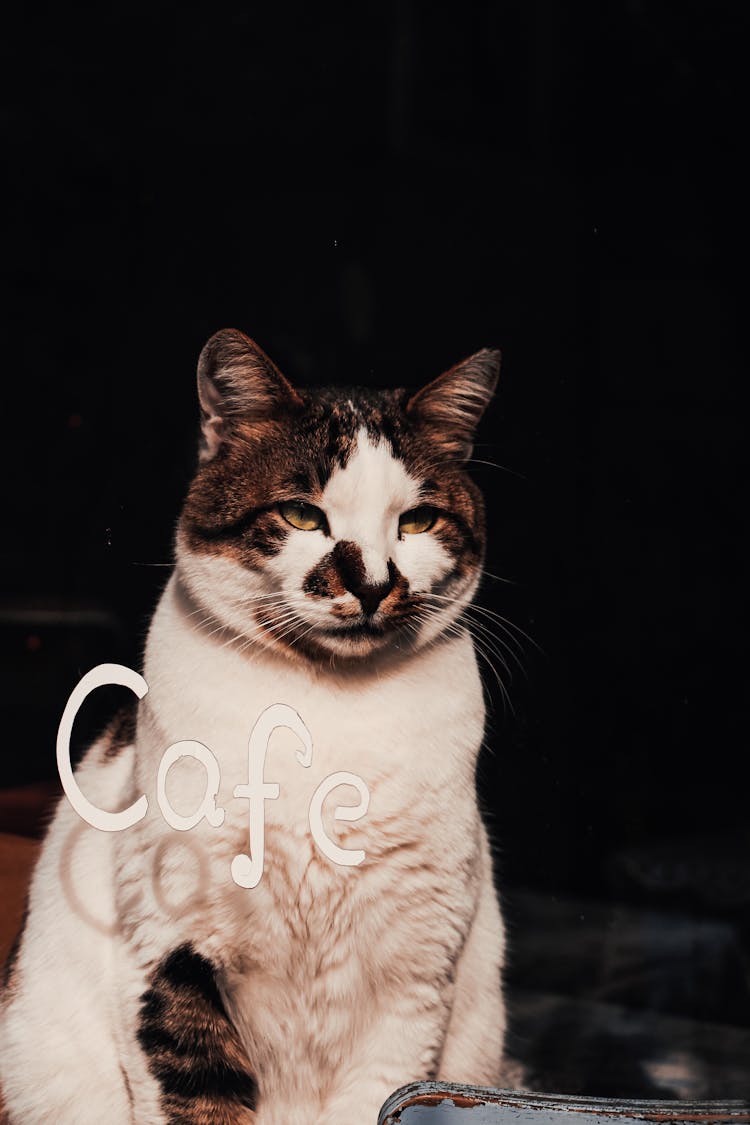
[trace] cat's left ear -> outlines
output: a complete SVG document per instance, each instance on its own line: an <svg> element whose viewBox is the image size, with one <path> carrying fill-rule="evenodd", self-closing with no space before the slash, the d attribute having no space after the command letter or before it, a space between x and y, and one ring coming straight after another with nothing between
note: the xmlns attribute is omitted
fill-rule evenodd
<svg viewBox="0 0 750 1125"><path fill-rule="evenodd" d="M197 387L201 410L201 437L200 459L202 463L214 457L222 443L230 436L233 425L239 420L252 421L269 418L281 412L296 409L302 405L301 397L257 344L237 329L224 329L213 335L204 346L198 360Z"/></svg>
<svg viewBox="0 0 750 1125"><path fill-rule="evenodd" d="M406 405L406 412L432 432L436 441L445 452L462 460L469 459L472 452L475 430L495 391L499 376L501 353L496 349L482 349L451 368L413 395Z"/></svg>

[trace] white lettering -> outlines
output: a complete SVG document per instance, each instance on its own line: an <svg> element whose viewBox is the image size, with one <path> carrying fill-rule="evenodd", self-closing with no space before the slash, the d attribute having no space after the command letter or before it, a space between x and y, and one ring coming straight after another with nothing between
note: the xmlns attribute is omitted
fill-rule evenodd
<svg viewBox="0 0 750 1125"><path fill-rule="evenodd" d="M341 785L350 785L357 789L360 797L359 803L354 806L337 806L334 815L335 819L352 822L363 818L368 810L370 795L369 790L361 777L345 771L340 771L330 775L321 782L313 795L309 810L309 823L314 840L325 856L338 865L345 866L358 866L365 860L365 852L361 849L344 849L335 844L326 833L323 825L322 812L323 803L332 790Z"/></svg>
<svg viewBox="0 0 750 1125"><path fill-rule="evenodd" d="M298 736L305 746L304 751L296 750L296 756L301 765L307 768L311 765L313 748L310 734L297 712L289 706L281 703L272 705L262 712L255 724L250 736L248 748L248 763L249 773L248 784L235 787L233 797L249 800L249 826L252 855L239 854L233 858L231 865L232 878L237 885L248 889L257 886L262 877L264 866L264 801L278 799L280 791L279 783L266 783L263 776L267 748L273 731L280 727L286 727Z"/></svg>
<svg viewBox="0 0 750 1125"><path fill-rule="evenodd" d="M213 827L219 827L224 823L225 813L224 808L217 808L215 799L218 793L221 778L219 763L211 751L202 743L190 740L184 740L171 745L165 752L160 763L157 778L157 799L164 818L169 825L179 831L190 831L205 817ZM166 778L170 768L179 760L187 756L193 757L205 766L207 773L207 784L203 799L194 813L187 817L178 814L171 805L166 794Z"/></svg>
<svg viewBox="0 0 750 1125"><path fill-rule="evenodd" d="M79 816L93 827L109 832L121 831L130 827L144 818L148 808L148 799L143 795L127 809L114 813L99 809L84 796L77 784L70 761L70 739L76 714L87 697L95 688L110 684L129 687L140 700L148 693L148 685L141 675L126 667L116 664L101 664L86 673L71 693L59 724L56 749L58 770L63 787L68 799Z"/></svg>

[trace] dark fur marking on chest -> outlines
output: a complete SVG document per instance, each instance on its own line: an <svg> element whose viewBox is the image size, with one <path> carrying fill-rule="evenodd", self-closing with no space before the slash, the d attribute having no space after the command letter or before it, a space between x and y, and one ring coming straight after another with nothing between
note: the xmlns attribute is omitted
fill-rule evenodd
<svg viewBox="0 0 750 1125"><path fill-rule="evenodd" d="M102 735L103 743L103 759L108 760L116 757L123 748L133 744L136 735L137 715L137 701L134 700L121 708L110 721Z"/></svg>
<svg viewBox="0 0 750 1125"><path fill-rule="evenodd" d="M177 948L162 961L152 975L150 986L141 998L138 1040L148 1059L148 1066L162 1089L162 1106L169 1123L235 1125L248 1120L247 1112L257 1106L257 1085L238 1035L228 1015L216 982L216 973L212 964L187 944Z"/></svg>
<svg viewBox="0 0 750 1125"><path fill-rule="evenodd" d="M2 977L2 985L3 991L11 986L16 963L22 942L28 918L29 911L28 898L27 900L24 909L19 929L12 943L3 968Z"/></svg>

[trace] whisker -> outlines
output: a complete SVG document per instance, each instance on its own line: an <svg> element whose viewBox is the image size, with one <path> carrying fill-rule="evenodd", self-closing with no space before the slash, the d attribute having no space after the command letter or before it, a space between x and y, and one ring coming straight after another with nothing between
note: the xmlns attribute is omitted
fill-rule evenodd
<svg viewBox="0 0 750 1125"><path fill-rule="evenodd" d="M546 656L544 649L527 633L523 629L513 622L501 615L497 614L492 611L484 610L489 613L510 628L514 629L519 633L542 655Z"/></svg>
<svg viewBox="0 0 750 1125"><path fill-rule="evenodd" d="M470 623L459 619L444 626L443 633L460 637L462 628L469 633L475 646L476 652L484 661L490 669L499 687L503 703L503 710L506 715L508 708L514 717L516 713L506 686L490 655L488 641L484 636L476 634L471 627L472 624L476 626L477 622ZM440 611L432 607L428 607L423 615L423 619L430 620L440 616ZM494 649L490 649L493 655L499 658L503 666L510 676L510 672L507 663Z"/></svg>
<svg viewBox="0 0 750 1125"><path fill-rule="evenodd" d="M511 670L501 650L508 654L509 658L513 659L522 674L526 677L526 670L514 651L499 638L494 635L491 631L479 622L475 621L465 621L471 634L475 636L474 630L479 629L486 643L501 662L508 673L510 683L513 679Z"/></svg>
<svg viewBox="0 0 750 1125"><path fill-rule="evenodd" d="M539 644L527 633L519 626L502 615L485 607L470 603L470 608L480 612L514 630L523 636L541 655L547 655ZM514 643L521 645L517 638L513 637ZM430 596L438 597L441 595L431 595Z"/></svg>
<svg viewBox="0 0 750 1125"><path fill-rule="evenodd" d="M525 666L520 658L519 654L525 654L521 643L503 624L498 622L489 614L484 611L482 607L472 605L465 608L464 613L480 628L495 640L507 653L510 658L514 660L521 671L525 672ZM487 621L478 621L470 616L473 613L479 613L486 617ZM503 634L503 637L496 635L493 629ZM513 644L517 648L511 647Z"/></svg>
<svg viewBox="0 0 750 1125"><path fill-rule="evenodd" d="M510 468L493 461L486 460L475 458L470 458L463 462L463 464L479 464L499 469L525 481L528 479L525 475L516 470Z"/></svg>
<svg viewBox="0 0 750 1125"><path fill-rule="evenodd" d="M515 717L515 710L503 680L486 649L484 642L470 631L467 626L467 630L470 634L475 645L475 651L481 656L492 672L500 690L503 703L503 709L505 714L507 714L506 707L510 709L512 715ZM457 622L451 624L445 631L458 635L458 631L459 627Z"/></svg>
<svg viewBox="0 0 750 1125"><path fill-rule="evenodd" d="M484 576L499 582L516 586L518 583L514 580L509 579L501 576L496 575L485 568L480 568L480 573Z"/></svg>
<svg viewBox="0 0 750 1125"><path fill-rule="evenodd" d="M516 645L522 654L524 650L519 640L497 619L499 615L473 603L469 603L461 609L461 615L468 620L474 620L469 616L473 613L484 615L493 626L504 634L512 644ZM487 635L503 648L516 663L521 671L526 674L525 668L516 651L500 637L496 636L484 622L474 622L476 625L483 628ZM454 599L444 595L428 594L427 597L434 598L449 604L454 604Z"/></svg>

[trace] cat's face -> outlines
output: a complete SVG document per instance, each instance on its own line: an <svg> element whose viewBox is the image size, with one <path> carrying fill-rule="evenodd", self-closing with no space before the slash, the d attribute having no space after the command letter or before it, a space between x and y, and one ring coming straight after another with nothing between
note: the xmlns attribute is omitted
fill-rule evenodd
<svg viewBox="0 0 750 1125"><path fill-rule="evenodd" d="M495 388L500 353L483 350L414 394L401 390L370 392L359 389L295 390L252 340L229 329L212 337L202 352L197 378L202 414L201 463L183 508L177 542L179 575L212 628L226 627L242 644L271 646L302 658L319 661L359 660L380 649L415 649L449 629L473 595L480 574L485 542L484 511L480 493L465 471L475 427Z"/></svg>

